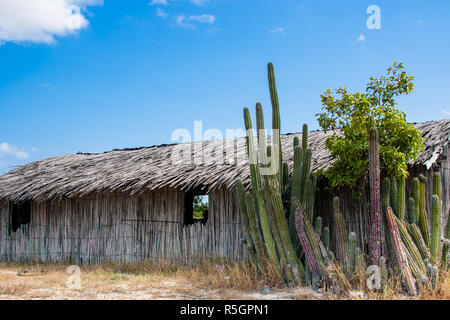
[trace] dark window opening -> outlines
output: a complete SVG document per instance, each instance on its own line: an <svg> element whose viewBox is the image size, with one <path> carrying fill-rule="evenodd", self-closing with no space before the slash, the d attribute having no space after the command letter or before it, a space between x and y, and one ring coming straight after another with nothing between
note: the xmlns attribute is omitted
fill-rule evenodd
<svg viewBox="0 0 450 320"><path fill-rule="evenodd" d="M11 216L10 231L15 232L23 225L29 224L31 220L31 201L24 201L19 203L15 203L11 202L11 208L10 213L11 211Z"/></svg>
<svg viewBox="0 0 450 320"><path fill-rule="evenodd" d="M209 196L205 192L197 191L190 191L185 194L185 199L184 225L190 225L194 223L198 223L199 222L204 224L208 221L209 209Z"/></svg>

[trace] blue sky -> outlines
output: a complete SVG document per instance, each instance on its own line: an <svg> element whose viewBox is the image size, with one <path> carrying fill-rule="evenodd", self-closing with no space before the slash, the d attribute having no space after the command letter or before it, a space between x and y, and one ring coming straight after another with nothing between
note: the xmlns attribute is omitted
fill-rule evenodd
<svg viewBox="0 0 450 320"><path fill-rule="evenodd" d="M450 117L450 18L450 2L446 0L421 1L307 0L158 0L127 1L111 0L61 0L58 8L51 8L52 0L0 0L0 172L5 172L19 165L51 156L79 152L102 152L110 149L170 143L173 129L184 128L193 131L194 120L203 120L203 129L216 128L224 132L228 128L243 128L242 108L246 106L253 109L256 102L261 101L270 120L270 103L267 86L266 65L270 60L275 66L281 106L282 132L299 131L303 123L307 122L312 130L318 128L314 115L321 111L320 94L328 88L337 88L344 85L353 90L363 90L370 76L380 76L393 61L403 61L408 73L416 77L414 94L399 100L401 109L407 113L407 120L416 122ZM377 4L381 11L381 30L369 30L366 25L368 6Z"/></svg>

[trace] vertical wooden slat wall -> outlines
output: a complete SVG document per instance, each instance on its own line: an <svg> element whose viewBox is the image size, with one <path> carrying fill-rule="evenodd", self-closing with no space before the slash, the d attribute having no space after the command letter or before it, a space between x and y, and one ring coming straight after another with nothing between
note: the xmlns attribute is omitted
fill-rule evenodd
<svg viewBox="0 0 450 320"><path fill-rule="evenodd" d="M196 258L215 257L241 261L247 257L246 249L241 240L244 236L241 224L236 194L223 190L214 191L210 195L209 219L206 224L196 223L184 227L184 193L176 190L166 190L146 193L139 196L132 196L117 194L78 199L65 199L59 202L32 203L31 221L29 225L24 225L15 233L9 231L10 210L8 201L0 201L0 261L22 261L33 260L59 262L64 261L82 264L89 263L150 261L154 262L171 261L183 264L191 262Z"/></svg>

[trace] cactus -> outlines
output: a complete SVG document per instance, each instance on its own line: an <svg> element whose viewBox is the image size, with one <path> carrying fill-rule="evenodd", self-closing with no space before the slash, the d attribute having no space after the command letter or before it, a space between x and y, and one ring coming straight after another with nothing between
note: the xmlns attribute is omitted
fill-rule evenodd
<svg viewBox="0 0 450 320"><path fill-rule="evenodd" d="M379 265L379 259L381 255L381 223L380 200L380 170L379 143L378 132L376 128L371 128L369 136L369 168L370 190L370 216L371 224L369 249L371 262L375 265Z"/></svg>
<svg viewBox="0 0 450 320"><path fill-rule="evenodd" d="M239 199L241 218L243 224L246 237L246 241L250 259L252 263L259 267L259 260L257 256L256 250L253 239L251 234L251 230L250 225L247 209L246 202L246 197L243 185L240 179L237 183L237 191Z"/></svg>
<svg viewBox="0 0 450 320"><path fill-rule="evenodd" d="M305 204L305 200L306 188L307 180L309 180L310 172L311 155L312 155L311 149L307 149L306 152L304 149L304 156L302 164L301 178L300 193L300 200L302 204Z"/></svg>
<svg viewBox="0 0 450 320"><path fill-rule="evenodd" d="M279 267L280 265L277 255L275 244L272 234L270 230L269 221L266 211L264 207L264 202L262 198L261 191L255 193L256 195L256 201L257 205L255 208L255 201L247 201L248 209L259 213L259 219L264 240L265 245L270 259L273 263Z"/></svg>
<svg viewBox="0 0 450 320"><path fill-rule="evenodd" d="M432 289L435 290L437 289L438 275L438 268L436 266L432 266L430 271L430 275L431 279Z"/></svg>
<svg viewBox="0 0 450 320"><path fill-rule="evenodd" d="M393 178L391 178L390 181L390 203L392 210L393 208L394 214L398 217L399 217L398 208L398 190L397 181Z"/></svg>
<svg viewBox="0 0 450 320"><path fill-rule="evenodd" d="M391 208L389 206L386 212L386 220L389 232L389 234L396 258L396 261L401 272L403 280L405 284L410 295L417 295L416 282L412 274L411 269L408 263L408 260L405 248L400 236L397 224L395 220L395 216Z"/></svg>
<svg viewBox="0 0 450 320"><path fill-rule="evenodd" d="M314 205L314 189L313 182L309 177L306 181L305 186L305 191L303 203L303 207L304 207L310 223L313 223L313 217L314 211L313 213Z"/></svg>
<svg viewBox="0 0 450 320"><path fill-rule="evenodd" d="M432 223L431 244L430 249L432 257L434 263L438 263L440 260L441 230L442 219L441 214L441 205L439 197L435 193L432 197Z"/></svg>
<svg viewBox="0 0 450 320"><path fill-rule="evenodd" d="M298 239L295 222L295 209L293 205L293 200L296 199L300 200L300 184L301 170L303 155L302 149L299 145L299 143L297 136L294 140L294 165L292 177L291 188L291 199L289 221L289 229L292 240L295 248L297 249L300 247L300 243Z"/></svg>
<svg viewBox="0 0 450 320"><path fill-rule="evenodd" d="M420 181L418 178L414 178L412 181L413 185L413 196L415 204L414 219L415 220L409 223L413 223L417 224L419 220L420 212L420 205L421 207L420 198Z"/></svg>
<svg viewBox="0 0 450 320"><path fill-rule="evenodd" d="M391 180L387 177L385 177L382 182L381 195L381 197L382 209L384 213L390 205L390 196L391 184Z"/></svg>
<svg viewBox="0 0 450 320"><path fill-rule="evenodd" d="M348 256L349 263L349 267L348 274L351 275L355 270L356 262L356 258L355 253L356 255L357 240L357 236L355 232L350 232L349 235L348 239L349 243L348 245L349 249L348 251L349 257Z"/></svg>
<svg viewBox="0 0 450 320"><path fill-rule="evenodd" d="M282 179L283 183L282 188L282 192L283 196L288 190L289 186L289 166L287 162L284 162L283 164L282 175Z"/></svg>
<svg viewBox="0 0 450 320"><path fill-rule="evenodd" d="M304 252L309 266L310 271L312 272L313 276L319 276L319 268L316 260L314 256L313 250L306 234L304 230L304 218L303 213L301 207L296 209L296 214L295 212L296 222L296 226L298 237Z"/></svg>
<svg viewBox="0 0 450 320"><path fill-rule="evenodd" d="M396 189L398 190L397 195L398 199L397 200L398 210L397 217L402 220L404 219L405 215L405 186L406 182L404 177L400 177L397 183L398 188Z"/></svg>
<svg viewBox="0 0 450 320"><path fill-rule="evenodd" d="M426 201L426 197L425 193L426 187L426 182L427 180L425 176L421 174L420 176L419 174L420 188L420 212L421 212L425 211Z"/></svg>
<svg viewBox="0 0 450 320"><path fill-rule="evenodd" d="M254 139L252 129L252 125L250 116L248 108L244 108L244 115L245 125L247 133L246 137L247 145L247 149L249 160L250 168L250 172L252 184L252 190L256 192L261 190L261 186L260 175L258 165L257 155L255 150Z"/></svg>
<svg viewBox="0 0 450 320"><path fill-rule="evenodd" d="M275 146L278 145L279 151L279 164L283 163L282 157L282 153L280 123L280 113L278 96L275 77L273 64L269 62L268 67L268 78L270 95L271 99L272 109L272 122L273 138L277 137L277 141L272 142ZM281 174L279 169L277 175L280 187L282 182L281 179Z"/></svg>
<svg viewBox="0 0 450 320"><path fill-rule="evenodd" d="M384 256L381 256L380 258L380 262L381 280L381 287L384 289L386 287L388 279L388 268L387 270L386 260Z"/></svg>
<svg viewBox="0 0 450 320"><path fill-rule="evenodd" d="M421 232L418 226L414 224L413 225L407 224L404 220L405 225L406 225L413 240L421 255L424 260L431 260L431 254L423 239Z"/></svg>
<svg viewBox="0 0 450 320"><path fill-rule="evenodd" d="M259 227L259 223L257 219L257 214L254 205L254 197L249 193L245 195L245 200L247 204L247 214L248 216L251 235L259 263L260 262L264 261L265 253L264 245L261 237Z"/></svg>
<svg viewBox="0 0 450 320"><path fill-rule="evenodd" d="M421 182L420 185L420 211L418 219L419 226L424 240L426 245L430 248L430 231L428 221L427 213L425 208L426 194L426 187L425 182L426 184L426 178L422 175L421 174L419 178Z"/></svg>
<svg viewBox="0 0 450 320"><path fill-rule="evenodd" d="M344 218L339 208L340 204L340 200L337 196L333 198L333 205L335 222L336 234L336 247L337 259L340 265L343 270L349 270L348 263L348 243L347 241L348 237L347 232L345 226Z"/></svg>
<svg viewBox="0 0 450 320"><path fill-rule="evenodd" d="M329 251L330 235L330 231L328 227L324 227L323 230L322 237L322 241L327 251Z"/></svg>
<svg viewBox="0 0 450 320"><path fill-rule="evenodd" d="M318 217L316 217L314 228L315 228L315 231L320 238L322 235L322 219L319 215Z"/></svg>
<svg viewBox="0 0 450 320"><path fill-rule="evenodd" d="M269 199L274 215L276 223L276 227L279 232L282 244L286 254L287 261L291 266L295 279L292 279L293 281L298 283L300 280L300 274L304 272L303 267L299 262L297 258L296 253L289 232L287 222L285 218L284 210L279 188L277 177L275 176L268 176L269 182Z"/></svg>
<svg viewBox="0 0 450 320"><path fill-rule="evenodd" d="M412 270L416 277L422 279L426 273L426 266L418 249L411 237L405 224L401 219L395 218L396 223L402 240L406 248L409 262L411 266Z"/></svg>
<svg viewBox="0 0 450 320"><path fill-rule="evenodd" d="M449 264L450 254L450 249L449 251L450 245L446 243L444 243L442 257L442 264L444 268L448 268ZM447 222L445 236L446 239L450 239L450 208L447 217L448 217Z"/></svg>
<svg viewBox="0 0 450 320"><path fill-rule="evenodd" d="M414 198L410 198L409 197L407 206L408 208L408 219L410 224L415 224L416 220L415 215L416 210L416 206Z"/></svg>
<svg viewBox="0 0 450 320"><path fill-rule="evenodd" d="M441 176L439 172L434 172L433 175L433 194L436 195L441 199Z"/></svg>

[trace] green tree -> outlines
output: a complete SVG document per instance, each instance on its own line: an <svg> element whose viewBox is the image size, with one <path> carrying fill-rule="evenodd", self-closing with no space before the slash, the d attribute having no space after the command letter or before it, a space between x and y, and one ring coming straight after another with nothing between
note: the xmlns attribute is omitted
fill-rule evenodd
<svg viewBox="0 0 450 320"><path fill-rule="evenodd" d="M205 211L208 210L209 206L208 200L208 196L195 195L193 199L193 217L196 219L203 219Z"/></svg>
<svg viewBox="0 0 450 320"><path fill-rule="evenodd" d="M371 127L376 127L379 133L380 147L380 168L384 173L397 178L408 176L407 167L408 162L416 158L418 154L423 148L423 139L420 132L411 125L407 123L405 114L397 109L397 103L395 99L402 94L406 95L412 92L414 86L413 81L414 77L407 75L402 63L395 63L387 69L387 75L379 78L371 78L364 93L349 93L345 87L337 89L334 93L329 89L321 95L322 107L323 112L316 115L320 126L325 132L333 130L334 134L326 139L326 147L331 153L335 161L332 167L321 172L328 178L332 186L355 186L364 176L368 170L368 134Z"/></svg>

